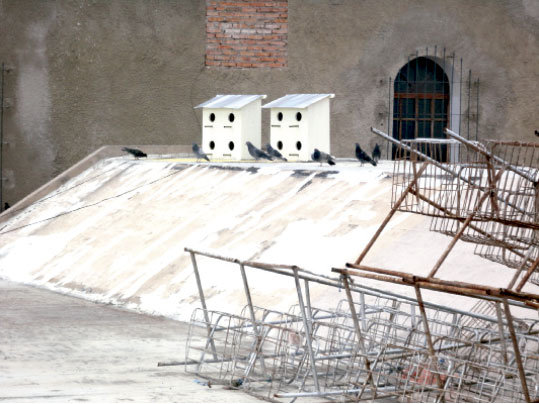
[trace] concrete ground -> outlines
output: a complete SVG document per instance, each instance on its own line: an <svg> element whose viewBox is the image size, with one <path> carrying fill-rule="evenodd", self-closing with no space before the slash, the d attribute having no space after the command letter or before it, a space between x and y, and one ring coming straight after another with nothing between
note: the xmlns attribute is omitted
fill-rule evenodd
<svg viewBox="0 0 539 404"><path fill-rule="evenodd" d="M195 382L196 376L184 373L184 367L157 367L157 361L183 360L187 333L187 324L160 317L149 316L123 310L104 304L99 304L37 288L0 280L0 402L188 402L253 402L258 400L240 391L225 390L222 386L207 387Z"/></svg>

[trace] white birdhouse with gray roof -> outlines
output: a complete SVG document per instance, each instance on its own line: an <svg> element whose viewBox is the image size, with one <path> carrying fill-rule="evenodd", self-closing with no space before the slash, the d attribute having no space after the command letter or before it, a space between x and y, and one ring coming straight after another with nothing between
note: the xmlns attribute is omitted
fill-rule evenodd
<svg viewBox="0 0 539 404"><path fill-rule="evenodd" d="M280 151L283 156L291 161L308 161L315 147L330 154L330 98L334 98L334 94L289 94L262 106L271 110L270 122L271 126L270 133L270 142L273 148Z"/></svg>
<svg viewBox="0 0 539 404"><path fill-rule="evenodd" d="M261 145L261 101L267 95L218 95L194 108L202 108L202 147L205 153L212 159L226 159L241 160L250 158L246 144L247 140L260 149Z"/></svg>

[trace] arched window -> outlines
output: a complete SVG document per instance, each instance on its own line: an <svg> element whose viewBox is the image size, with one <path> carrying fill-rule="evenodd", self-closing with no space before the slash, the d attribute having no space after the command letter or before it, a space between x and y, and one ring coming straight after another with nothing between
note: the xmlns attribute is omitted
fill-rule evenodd
<svg viewBox="0 0 539 404"><path fill-rule="evenodd" d="M446 138L443 129L447 126L450 95L449 90L449 80L442 68L432 59L425 57L418 57L401 68L394 82L393 136L397 139L434 138ZM394 159L396 148L393 148L393 157Z"/></svg>

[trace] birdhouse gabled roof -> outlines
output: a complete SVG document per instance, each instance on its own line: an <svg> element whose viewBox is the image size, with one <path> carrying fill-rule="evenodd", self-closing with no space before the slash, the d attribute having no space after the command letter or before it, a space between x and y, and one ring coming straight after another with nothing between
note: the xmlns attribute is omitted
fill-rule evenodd
<svg viewBox="0 0 539 404"><path fill-rule="evenodd" d="M195 108L221 108L240 109L252 102L262 98L263 99L267 97L266 95L216 95L215 97L203 103L196 106Z"/></svg>
<svg viewBox="0 0 539 404"><path fill-rule="evenodd" d="M328 98L334 98L335 94L288 94L267 104L262 107L265 108L306 108L315 103L323 99Z"/></svg>

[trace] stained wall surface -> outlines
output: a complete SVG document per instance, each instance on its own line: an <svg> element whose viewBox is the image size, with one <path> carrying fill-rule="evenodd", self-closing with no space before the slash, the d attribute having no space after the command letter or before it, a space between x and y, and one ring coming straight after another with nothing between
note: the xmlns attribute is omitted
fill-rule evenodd
<svg viewBox="0 0 539 404"><path fill-rule="evenodd" d="M201 139L200 111L194 111L194 106L218 94L268 94L268 102L288 93L335 93L331 108L331 149L337 156L353 156L353 142L359 141L366 149L372 149L376 141L368 127L387 128L391 102L388 82L411 57L432 55L437 45L437 54L455 55L454 80L460 75L460 58L463 62L462 79L471 69L474 80L479 78L479 109L471 112L472 129L478 119L480 137L534 141L533 129L539 129L536 116L539 97L539 2L532 0L495 1L437 0L394 1L390 0L285 0L287 24L286 38L282 27L283 67L235 68L207 65L207 7L216 2L123 0L111 1L82 0L75 1L0 0L0 60L6 64L4 126L4 199L12 204L104 144L188 144ZM268 111L263 113L263 143L269 138Z"/></svg>

